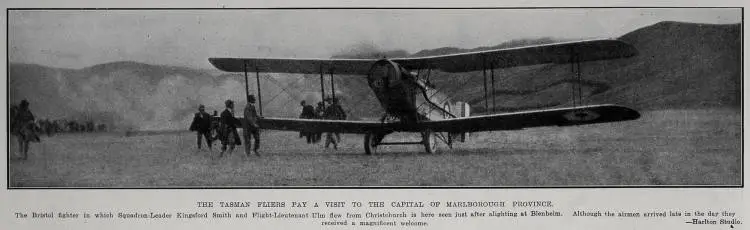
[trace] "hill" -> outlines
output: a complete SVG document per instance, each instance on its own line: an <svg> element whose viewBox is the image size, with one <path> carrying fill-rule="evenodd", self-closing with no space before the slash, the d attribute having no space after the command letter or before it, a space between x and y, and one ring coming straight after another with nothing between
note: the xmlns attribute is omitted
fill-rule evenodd
<svg viewBox="0 0 750 230"><path fill-rule="evenodd" d="M225 100L230 99L236 102L235 108L240 109L245 107L245 97L244 75L232 73L217 73L211 70L200 70L181 67L153 65L135 62L113 62L76 70L55 68L31 64L11 63L9 67L10 71L9 84L10 104L16 104L25 98L31 102L31 109L39 119L58 119L75 120L81 122L92 121L122 130L136 129L141 130L187 129L199 104L204 104L208 112L223 110ZM281 74L261 74L261 87L263 95L263 110L265 116L297 117L299 110L299 100L306 100L312 103L320 101L320 90L319 75L288 76ZM366 86L364 82L351 78L336 78L337 94L345 103L367 105L371 108L377 108L376 100L363 90ZM255 93L255 76L250 79L250 93ZM350 116L356 120L358 110L354 111L349 107ZM326 90L330 91L327 75Z"/></svg>
<svg viewBox="0 0 750 230"><path fill-rule="evenodd" d="M195 92L204 89L200 86L219 87L220 82L204 72L180 67L161 66L132 62L114 62L76 70L52 68L38 65L12 63L9 67L9 103L17 103L22 99L28 99L31 103L31 108L38 118L86 121L94 121L123 129L159 129L172 127L172 123L189 119L190 113L195 108L190 106L207 100L197 97Z"/></svg>
<svg viewBox="0 0 750 230"><path fill-rule="evenodd" d="M727 25L717 25L671 22L661 22L623 35L619 39L632 45L639 50L639 55L632 58L582 63L582 82L574 81L571 65L544 65L495 70L496 84L495 111L513 111L526 109L573 105L573 92L581 86L583 104L614 103L628 106L641 110L655 110L673 108L696 108L719 107L741 108L741 37L739 24ZM473 72L451 77L444 73L439 73L433 78L436 85L443 86L444 90L450 92L457 92L454 97L460 100L469 101L476 112L484 112L484 95L481 72ZM488 104L492 107L491 97Z"/></svg>
<svg viewBox="0 0 750 230"><path fill-rule="evenodd" d="M550 37L542 37L544 38L530 39L517 39L502 43L494 46L488 47L479 47L471 49L465 49L453 47L446 47L434 49L422 50L414 54L410 55L410 57L419 57L430 56L443 55L455 53L469 52L498 49L517 47L545 44L555 43L568 41L570 40L558 39Z"/></svg>
<svg viewBox="0 0 750 230"><path fill-rule="evenodd" d="M623 66L626 74L631 75L633 79L629 81L626 86L621 86L633 91L637 89L638 97L634 99L632 105L636 107L649 109L670 108L730 107L741 108L742 84L741 62L742 58L741 31L740 24L725 25L694 24L674 22L663 22L631 32L618 39L635 45L640 50L640 55L634 59L624 63L630 65ZM601 100L612 96L604 94L595 99Z"/></svg>
<svg viewBox="0 0 750 230"><path fill-rule="evenodd" d="M655 110L675 108L741 108L741 29L739 24L727 25L715 25L672 22L662 22L633 31L618 38L636 47L641 52L638 56L626 59L582 63L582 81L573 81L570 65L544 65L495 70L495 105L488 103L496 112L573 105L572 94L580 86L585 104L610 103L625 105L641 110ZM183 129L187 127L198 104L205 104L208 111L222 110L225 99L236 100L238 109L244 107L244 76L239 74L219 73L215 71L129 62L112 62L80 69L60 69L31 64L11 63L9 67L9 103L14 104L25 98L31 102L31 108L39 118L93 120L124 129ZM280 74L262 74L263 109L266 116L295 117L299 111L299 100L320 101L320 75L291 76ZM451 74L432 71L431 82L455 100L470 102L475 113L485 112L482 72ZM383 112L362 77L336 76L334 80L337 96L341 98L351 117L374 117ZM465 49L446 47L409 54L404 50L380 51L370 46L358 47L335 56L339 58L365 58L437 55L563 41L553 38L515 40L494 46ZM330 91L330 76L324 76L326 92ZM250 93L255 92L254 75L250 80Z"/></svg>

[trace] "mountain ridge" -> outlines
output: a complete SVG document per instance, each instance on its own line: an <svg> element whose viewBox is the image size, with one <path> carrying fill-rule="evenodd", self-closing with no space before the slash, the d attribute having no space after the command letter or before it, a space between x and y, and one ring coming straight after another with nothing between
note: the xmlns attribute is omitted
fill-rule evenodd
<svg viewBox="0 0 750 230"><path fill-rule="evenodd" d="M641 54L632 58L583 63L583 82L571 81L570 65L540 65L495 70L496 77L495 105L485 109L481 71L453 75L433 70L431 81L456 100L472 102L472 110L477 113L498 112L551 107L570 106L574 104L615 103L643 110L654 110L676 108L730 108L737 109L741 107L741 24L708 24L673 22L666 21L637 29L617 38L636 47ZM197 104L206 104L212 110L221 110L226 99L242 102L245 89L243 75L186 67L148 64L134 61L123 61L99 64L79 69L56 68L26 63L9 63L9 104L14 104L23 99L28 99L38 117L105 120L115 127L146 129L181 129L191 118ZM281 74L261 74L265 115L295 117L299 100L320 101L319 75L302 75L298 77L287 77ZM502 48L513 46L566 41L570 40L545 37L533 39L519 39L488 46L465 49L450 47L423 50L410 54L402 50L380 51L372 47L334 55L340 58L379 58L385 55L417 57ZM365 78L335 77L336 91L353 117L367 117L382 111L367 86ZM574 88L581 86L584 100L574 102L570 94ZM325 76L326 91L330 90L330 78ZM250 87L251 94L255 89L254 80Z"/></svg>

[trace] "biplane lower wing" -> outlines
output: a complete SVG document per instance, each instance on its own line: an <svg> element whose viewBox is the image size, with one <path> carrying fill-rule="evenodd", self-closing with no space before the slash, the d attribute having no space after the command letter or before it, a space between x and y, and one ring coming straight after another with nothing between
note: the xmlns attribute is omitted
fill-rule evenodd
<svg viewBox="0 0 750 230"><path fill-rule="evenodd" d="M309 119L281 118L262 118L260 121L260 127L264 129L292 131L328 132L353 133L366 133L375 132L390 128L395 124L393 123L383 123L375 121L359 121L337 120Z"/></svg>
<svg viewBox="0 0 750 230"><path fill-rule="evenodd" d="M550 126L565 126L590 124L611 122L633 120L638 119L641 115L636 111L626 107L615 105L591 105L578 107L527 111L458 118L442 120L428 121L421 124L426 129L435 132L450 132L454 133L465 132L473 132L503 130L515 130L527 128Z"/></svg>
<svg viewBox="0 0 750 230"><path fill-rule="evenodd" d="M449 132L453 133L504 130L516 130L526 128L549 126L565 126L590 124L631 120L638 119L641 115L636 111L626 107L614 105L593 105L571 108L567 108L540 110L488 115L419 122L414 124L407 124L395 122L359 121L333 120L278 118L261 118L261 128L265 129L295 131L326 132L355 133L372 133L397 131L402 132L421 132L425 131L438 132Z"/></svg>

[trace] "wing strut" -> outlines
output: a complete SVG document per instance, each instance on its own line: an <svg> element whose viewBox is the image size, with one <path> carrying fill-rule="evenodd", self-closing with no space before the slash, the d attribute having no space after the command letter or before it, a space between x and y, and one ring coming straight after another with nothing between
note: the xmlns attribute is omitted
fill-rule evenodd
<svg viewBox="0 0 750 230"><path fill-rule="evenodd" d="M333 69L334 71L333 67L330 71L331 86L332 100L335 100L336 98L335 91L334 76Z"/></svg>
<svg viewBox="0 0 750 230"><path fill-rule="evenodd" d="M576 72L578 80L578 91L579 101L579 105L583 105L582 86L582 79L581 74L582 70L581 69L581 65L580 58L576 55L577 56L576 60L576 64L577 68L576 67L577 72Z"/></svg>
<svg viewBox="0 0 750 230"><path fill-rule="evenodd" d="M248 80L247 65L247 61L243 61L243 67L245 82L246 97L245 97L247 100L247 95L249 95L249 87ZM248 101L245 102L249 103Z"/></svg>
<svg viewBox="0 0 750 230"><path fill-rule="evenodd" d="M262 118L263 115L262 108L262 101L260 85L259 76L259 71L257 65L255 67L256 76L257 94L257 100L258 104L259 114ZM245 85L246 95L245 99L247 100L247 96L250 95L249 92L248 70L248 65L247 60L243 61L243 69L245 81ZM246 101L247 104L250 101Z"/></svg>
<svg viewBox="0 0 750 230"><path fill-rule="evenodd" d="M581 67L580 58L577 52L576 52L571 49L570 61L571 65L571 72L574 74L573 77L575 84L571 84L572 100L574 109L577 106L583 106L582 88ZM577 103L576 101L577 98Z"/></svg>
<svg viewBox="0 0 750 230"><path fill-rule="evenodd" d="M258 104L259 114L261 118L263 116L262 97L260 84L259 77L259 70L257 66L257 64L255 69L256 71L256 82L257 90Z"/></svg>
<svg viewBox="0 0 750 230"><path fill-rule="evenodd" d="M492 113L496 112L495 111L496 106L495 99L495 83L494 72L495 70L494 66L494 62L492 62L490 63L491 73L491 89L492 107Z"/></svg>
<svg viewBox="0 0 750 230"><path fill-rule="evenodd" d="M483 66L483 76L485 103L485 113L494 113L496 105L495 94L495 80L494 73L495 67L493 61L488 61L486 56L482 56ZM488 79L487 78L487 70L488 66L490 69L490 90L488 93L487 83ZM488 97L492 98L492 105L491 110L489 106Z"/></svg>
<svg viewBox="0 0 750 230"><path fill-rule="evenodd" d="M486 58L483 54L482 58L483 68L483 80L484 90L485 108L485 113L489 113L488 100L487 81L487 76L486 71L487 73L486 62Z"/></svg>
<svg viewBox="0 0 750 230"><path fill-rule="evenodd" d="M320 67L320 77L321 95L321 103L325 98L324 81L324 74L323 69L323 65L321 62Z"/></svg>

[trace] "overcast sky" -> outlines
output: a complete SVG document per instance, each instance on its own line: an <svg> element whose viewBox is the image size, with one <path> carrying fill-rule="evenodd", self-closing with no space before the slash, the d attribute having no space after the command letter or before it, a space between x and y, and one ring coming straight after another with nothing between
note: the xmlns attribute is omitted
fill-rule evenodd
<svg viewBox="0 0 750 230"><path fill-rule="evenodd" d="M387 10L165 10L75 11L71 10L41 11L9 11L9 57L11 62L33 63L56 67L79 68L114 61L135 61L154 64L174 65L201 68L212 68L207 59L211 57L273 57L328 58L332 55L366 44L371 44L383 49L404 49L411 53L421 50L448 46L466 48L495 45L511 39L549 37L570 39L579 38L615 38L638 28L666 20L718 24L741 22L741 11L737 9L543 9Z"/></svg>

